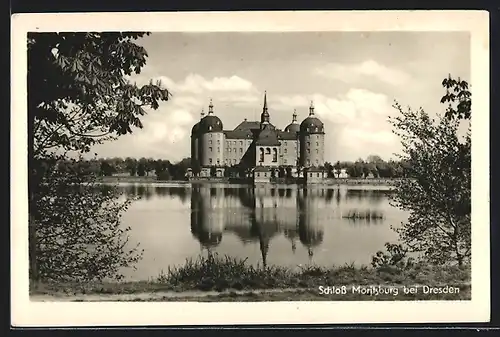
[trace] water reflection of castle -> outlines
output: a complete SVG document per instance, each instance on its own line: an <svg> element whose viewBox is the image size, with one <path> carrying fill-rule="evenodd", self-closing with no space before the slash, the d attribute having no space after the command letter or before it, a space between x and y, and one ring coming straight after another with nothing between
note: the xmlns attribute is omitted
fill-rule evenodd
<svg viewBox="0 0 500 337"><path fill-rule="evenodd" d="M322 188L308 188L260 186L262 187L195 184L183 186L151 186L131 185L124 190L128 196L142 196L146 201L152 198L178 198L184 203L190 203L191 213L191 232L204 249L214 249L222 242L223 236L231 233L238 237L243 244L258 243L261 251L263 262L266 263L270 242L276 237L282 235L289 240L291 252L295 253L298 245L304 246L311 259L317 247L323 243L325 227L339 221L365 225L371 224L369 219L346 219L345 216L353 213L374 212L373 208L358 208L365 202L374 206L386 198L387 191L381 190ZM374 218L371 223L378 223Z"/></svg>
<svg viewBox="0 0 500 337"><path fill-rule="evenodd" d="M234 189L228 188L212 188L204 186L193 186L191 197L191 227L193 235L199 240L202 246L209 249L219 245L222 239L223 232L231 232L238 236L243 243L254 242L259 242L263 261L265 265L271 239L282 232L290 242L292 251L295 252L297 241L307 248L310 257L313 257L314 250L323 240L325 223L328 219L328 213L318 209L327 207L328 203L324 195L326 190L287 189L261 188L263 189L243 188Z"/></svg>

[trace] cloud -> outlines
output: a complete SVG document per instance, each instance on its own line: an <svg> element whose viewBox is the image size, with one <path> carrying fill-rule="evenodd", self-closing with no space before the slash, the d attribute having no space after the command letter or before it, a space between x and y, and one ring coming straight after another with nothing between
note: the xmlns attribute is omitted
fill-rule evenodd
<svg viewBox="0 0 500 337"><path fill-rule="evenodd" d="M389 115L393 115L395 111L391 106L391 102L386 95L359 88L351 88L345 93L330 97L322 94L302 95L286 95L274 97L270 104L270 109L291 111L296 108L299 115L299 121L305 118L309 113L308 108L312 99L314 103L316 115L324 122L329 146L327 147L326 160L331 160L338 158L345 160L356 160L362 152L367 155L375 152L385 158L391 157L394 152L398 151L399 142L390 129L387 119Z"/></svg>
<svg viewBox="0 0 500 337"><path fill-rule="evenodd" d="M206 78L197 74L191 74L176 82L167 76L152 76L153 83L161 82L162 86L170 90L173 94L169 102L162 102L158 111L150 111L142 118L144 129L120 140L122 150L131 155L141 156L154 155L172 160L178 160L189 155L190 148L189 141L192 126L199 119L202 107L207 114L209 98L213 98L216 112L219 106L231 106L242 107L255 105L259 101L258 91L250 81L235 75L227 77L220 77ZM146 85L150 80L146 75L140 74L128 78L138 85Z"/></svg>
<svg viewBox="0 0 500 337"><path fill-rule="evenodd" d="M250 81L235 75L228 77L215 77L211 79L207 79L199 74L190 74L182 80L177 82L166 76L157 76L152 79L155 84L159 80L162 85L170 90L174 95L179 93L200 94L208 92L255 92L256 90L254 86ZM140 76L130 78L138 84L141 85L148 83L150 79Z"/></svg>
<svg viewBox="0 0 500 337"><path fill-rule="evenodd" d="M341 123L354 121L359 122L359 118L366 118L369 116L375 116L378 118L383 118L393 111L386 95L369 91L364 89L352 88L347 93L334 97L330 97L320 94L315 94L308 96L301 95L281 96L273 97L273 101L270 104L270 108L278 110L291 110L296 108L303 111L310 106L311 101L314 101L315 111L320 117L334 122Z"/></svg>
<svg viewBox="0 0 500 337"><path fill-rule="evenodd" d="M366 60L366 61L356 64L329 63L324 66L315 68L313 72L315 75L350 83L358 83L368 78L373 78L385 83L396 86L402 85L409 82L411 78L410 75L403 71L383 65L373 60Z"/></svg>

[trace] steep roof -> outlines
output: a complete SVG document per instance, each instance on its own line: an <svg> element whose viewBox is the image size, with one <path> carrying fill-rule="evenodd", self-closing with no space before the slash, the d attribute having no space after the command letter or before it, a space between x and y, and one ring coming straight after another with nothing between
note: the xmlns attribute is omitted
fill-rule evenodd
<svg viewBox="0 0 500 337"><path fill-rule="evenodd" d="M260 122L256 121L246 121L246 120L242 122L234 129L234 131L238 131L255 129L259 129L260 127Z"/></svg>
<svg viewBox="0 0 500 337"><path fill-rule="evenodd" d="M247 129L245 130L224 130L224 133L227 139L249 139L253 138L253 134L251 130Z"/></svg>
<svg viewBox="0 0 500 337"><path fill-rule="evenodd" d="M256 142L256 145L263 146L279 146L280 144L278 137L277 131L268 127L267 127L263 129L262 129L258 135Z"/></svg>

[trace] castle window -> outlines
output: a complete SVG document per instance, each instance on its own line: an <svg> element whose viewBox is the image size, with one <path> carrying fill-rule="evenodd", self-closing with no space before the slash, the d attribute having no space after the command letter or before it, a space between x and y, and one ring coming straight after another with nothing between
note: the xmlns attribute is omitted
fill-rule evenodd
<svg viewBox="0 0 500 337"><path fill-rule="evenodd" d="M307 147L310 147L310 142L307 142Z"/></svg>
<svg viewBox="0 0 500 337"><path fill-rule="evenodd" d="M212 140L209 140L209 145L212 145Z"/></svg>
<svg viewBox="0 0 500 337"><path fill-rule="evenodd" d="M264 172L264 177L267 177L267 172Z"/></svg>
<svg viewBox="0 0 500 337"><path fill-rule="evenodd" d="M317 128L316 126L315 131L318 132L318 127Z"/></svg>
<svg viewBox="0 0 500 337"><path fill-rule="evenodd" d="M287 159L284 159L284 164L287 164Z"/></svg>
<svg viewBox="0 0 500 337"><path fill-rule="evenodd" d="M233 159L233 164L236 164L236 159Z"/></svg>
<svg viewBox="0 0 500 337"><path fill-rule="evenodd" d="M320 164L319 163L319 162L316 158L316 165Z"/></svg>
<svg viewBox="0 0 500 337"><path fill-rule="evenodd" d="M320 175L318 172L317 175L318 179Z"/></svg>
<svg viewBox="0 0 500 337"><path fill-rule="evenodd" d="M240 153L243 153L243 148L240 148Z"/></svg>
<svg viewBox="0 0 500 337"><path fill-rule="evenodd" d="M275 148L273 148L273 162L277 162L277 149Z"/></svg>
<svg viewBox="0 0 500 337"><path fill-rule="evenodd" d="M217 144L220 145L220 140L217 140Z"/></svg>
<svg viewBox="0 0 500 337"><path fill-rule="evenodd" d="M212 158L209 158L209 164L212 164Z"/></svg>
<svg viewBox="0 0 500 337"><path fill-rule="evenodd" d="M243 145L243 141L240 141L240 145L242 146Z"/></svg>
<svg viewBox="0 0 500 337"><path fill-rule="evenodd" d="M257 172L257 177L260 177L260 173Z"/></svg>
<svg viewBox="0 0 500 337"><path fill-rule="evenodd" d="M217 152L220 153L220 147L217 147Z"/></svg>
<svg viewBox="0 0 500 337"><path fill-rule="evenodd" d="M308 155L310 153L310 149L308 147L307 151Z"/></svg>
<svg viewBox="0 0 500 337"><path fill-rule="evenodd" d="M316 142L316 146L319 146L319 142Z"/></svg>
<svg viewBox="0 0 500 337"><path fill-rule="evenodd" d="M212 129L211 125L210 127L209 125L208 130L211 131Z"/></svg>
<svg viewBox="0 0 500 337"><path fill-rule="evenodd" d="M285 147L284 152L285 153L287 153L287 149Z"/></svg>
<svg viewBox="0 0 500 337"><path fill-rule="evenodd" d="M236 154L237 153L237 149L235 147L234 149L234 153Z"/></svg>
<svg viewBox="0 0 500 337"><path fill-rule="evenodd" d="M271 149L270 148L266 148L266 154L269 155L271 154Z"/></svg>
<svg viewBox="0 0 500 337"><path fill-rule="evenodd" d="M228 152L231 152L231 148L228 148Z"/></svg>
<svg viewBox="0 0 500 337"><path fill-rule="evenodd" d="M209 152L212 152L212 147L209 147Z"/></svg>
<svg viewBox="0 0 500 337"><path fill-rule="evenodd" d="M316 153L318 154L319 153L319 149L316 149Z"/></svg>
<svg viewBox="0 0 500 337"><path fill-rule="evenodd" d="M218 158L217 160L217 165L221 164L220 163L220 160Z"/></svg>
<svg viewBox="0 0 500 337"><path fill-rule="evenodd" d="M287 144L286 140L284 143L285 147Z"/></svg>
<svg viewBox="0 0 500 337"><path fill-rule="evenodd" d="M260 150L260 155L259 162L263 162L264 160L264 149L262 148L258 149Z"/></svg>
<svg viewBox="0 0 500 337"><path fill-rule="evenodd" d="M310 160L308 158L307 163L308 167L310 164Z"/></svg>

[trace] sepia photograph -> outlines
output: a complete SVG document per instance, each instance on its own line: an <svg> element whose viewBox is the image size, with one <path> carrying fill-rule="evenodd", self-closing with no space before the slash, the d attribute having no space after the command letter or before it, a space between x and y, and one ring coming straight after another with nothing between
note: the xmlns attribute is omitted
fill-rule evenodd
<svg viewBox="0 0 500 337"><path fill-rule="evenodd" d="M23 15L13 18L13 115L12 214L12 309L17 308L19 324L51 325L299 323L449 321L488 321L489 315L488 53L488 15L481 12L385 12L377 13L317 12L282 12L261 12L262 22L255 24L258 13L165 13L91 14L77 21L71 14ZM189 316L204 312L205 318Z"/></svg>

